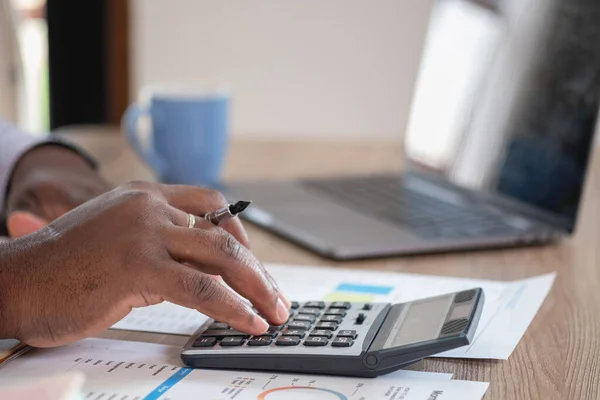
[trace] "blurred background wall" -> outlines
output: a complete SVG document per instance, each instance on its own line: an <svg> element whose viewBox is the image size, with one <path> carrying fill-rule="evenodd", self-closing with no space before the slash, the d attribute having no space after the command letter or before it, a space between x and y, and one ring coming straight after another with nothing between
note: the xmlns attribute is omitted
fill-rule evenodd
<svg viewBox="0 0 600 400"><path fill-rule="evenodd" d="M237 0L0 0L0 17L3 21L0 33L0 85L4 85L0 95L0 115L18 122L24 129L42 134L49 129L76 124L118 123L127 104L135 100L138 90L146 84L175 81L209 85L228 82L234 91L233 134L254 139L298 139L401 140L407 136L407 147L424 159L447 158L457 147L448 131L459 132L464 124L465 112L478 97L477 88L484 75L493 44L505 24L494 8L504 0L379 0L375 3L362 0L258 0L250 3ZM14 32L8 32L9 6L13 9ZM20 44L20 55L7 57L15 42ZM15 77L21 79L15 89ZM422 44L427 31L427 45Z"/></svg>
<svg viewBox="0 0 600 400"><path fill-rule="evenodd" d="M336 138L400 138L407 121L419 59L430 10L431 0L379 0L375 3L361 0L263 0L248 2L233 0L182 0L160 1L132 0L130 4L131 26L131 92L135 94L142 85L154 82L179 80L199 83L230 82L234 93L233 130L236 134L257 137L297 138L301 137Z"/></svg>

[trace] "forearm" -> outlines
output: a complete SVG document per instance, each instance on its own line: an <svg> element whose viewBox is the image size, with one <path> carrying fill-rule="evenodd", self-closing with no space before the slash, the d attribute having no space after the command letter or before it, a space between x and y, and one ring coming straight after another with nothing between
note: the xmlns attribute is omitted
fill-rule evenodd
<svg viewBox="0 0 600 400"><path fill-rule="evenodd" d="M7 237L0 237L0 339L14 339L18 338L21 307L18 299L22 297L20 274L15 273L19 269L24 269L22 263L21 257L25 249L21 244Z"/></svg>

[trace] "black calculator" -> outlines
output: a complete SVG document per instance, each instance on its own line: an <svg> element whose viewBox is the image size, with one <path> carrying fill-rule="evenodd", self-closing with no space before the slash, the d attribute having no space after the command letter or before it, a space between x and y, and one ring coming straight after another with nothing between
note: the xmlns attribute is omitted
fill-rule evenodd
<svg viewBox="0 0 600 400"><path fill-rule="evenodd" d="M484 300L483 291L478 288L399 304L309 301L305 302L293 302L289 320L282 326L271 326L263 336L253 336L231 329L226 323L209 320L191 337L182 350L181 357L185 364L192 367L205 368L287 372L367 377L376 377L408 366L426 357L471 344L482 311Z"/></svg>

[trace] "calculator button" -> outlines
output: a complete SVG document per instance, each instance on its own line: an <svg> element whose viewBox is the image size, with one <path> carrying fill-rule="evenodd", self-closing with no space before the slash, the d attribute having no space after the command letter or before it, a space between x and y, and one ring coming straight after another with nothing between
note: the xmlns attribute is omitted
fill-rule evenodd
<svg viewBox="0 0 600 400"><path fill-rule="evenodd" d="M313 330L310 334L309 336L312 337L322 337L331 338L333 334L330 330Z"/></svg>
<svg viewBox="0 0 600 400"><path fill-rule="evenodd" d="M359 325L361 325L366 319L366 315L362 313L359 313L358 317L356 319L355 323Z"/></svg>
<svg viewBox="0 0 600 400"><path fill-rule="evenodd" d="M321 301L312 301L304 304L304 308L311 308L324 309L325 307L325 303Z"/></svg>
<svg viewBox="0 0 600 400"><path fill-rule="evenodd" d="M228 324L221 322L214 322L206 329L211 330L225 330L230 329L230 326Z"/></svg>
<svg viewBox="0 0 600 400"><path fill-rule="evenodd" d="M358 336L355 330L339 330L341 331L337 332L337 337L348 337L354 339Z"/></svg>
<svg viewBox="0 0 600 400"><path fill-rule="evenodd" d="M214 346L217 342L217 339L214 337L202 337L198 339L192 344L192 347L210 347Z"/></svg>
<svg viewBox="0 0 600 400"><path fill-rule="evenodd" d="M297 315L294 319L294 321L306 321L312 324L313 323L314 323L316 319L315 316L309 315Z"/></svg>
<svg viewBox="0 0 600 400"><path fill-rule="evenodd" d="M344 310L340 309L330 309L326 311L325 311L324 315L327 316L335 316L344 317L346 316L346 312Z"/></svg>
<svg viewBox="0 0 600 400"><path fill-rule="evenodd" d="M348 347L352 346L353 342L352 338L346 337L336 337L331 343L332 348L333 347Z"/></svg>
<svg viewBox="0 0 600 400"><path fill-rule="evenodd" d="M279 332L279 331L278 327L270 327L265 334L262 335L267 336L276 337Z"/></svg>
<svg viewBox="0 0 600 400"><path fill-rule="evenodd" d="M248 346L267 346L271 344L273 340L272 337L268 336L253 336L255 337L250 338L247 343Z"/></svg>
<svg viewBox="0 0 600 400"><path fill-rule="evenodd" d="M304 342L305 347L306 346L326 346L328 342L327 338L323 337L308 337Z"/></svg>
<svg viewBox="0 0 600 400"><path fill-rule="evenodd" d="M312 308L303 308L302 310L298 311L297 316L302 315L308 315L317 316L320 314L320 310Z"/></svg>
<svg viewBox="0 0 600 400"><path fill-rule="evenodd" d="M227 337L231 336L248 337L249 335L243 332L238 331L234 330L207 330L202 333L201 337Z"/></svg>
<svg viewBox="0 0 600 400"><path fill-rule="evenodd" d="M245 342L244 338L240 337L226 337L221 340L220 345L222 347L227 347L240 346Z"/></svg>
<svg viewBox="0 0 600 400"><path fill-rule="evenodd" d="M320 322L334 322L338 324L339 324L342 322L342 318L338 316L325 315L321 317Z"/></svg>
<svg viewBox="0 0 600 400"><path fill-rule="evenodd" d="M309 323L305 321L293 321L287 324L287 326L288 328L293 329L297 329L306 330L310 328L310 323Z"/></svg>
<svg viewBox="0 0 600 400"><path fill-rule="evenodd" d="M276 325L270 325L269 330L273 330L278 331L283 329L284 325L274 326Z"/></svg>
<svg viewBox="0 0 600 400"><path fill-rule="evenodd" d="M297 346L300 342L301 341L300 337L296 336L282 336L277 340L275 344L278 346Z"/></svg>
<svg viewBox="0 0 600 400"><path fill-rule="evenodd" d="M319 322L315 327L316 329L321 330L336 330L338 326L336 323L332 322Z"/></svg>
<svg viewBox="0 0 600 400"><path fill-rule="evenodd" d="M302 338L305 336L305 332L304 330L292 329L287 329L282 332L282 336L296 336Z"/></svg>
<svg viewBox="0 0 600 400"><path fill-rule="evenodd" d="M294 300L291 304L291 309L295 309L299 308L299 303L295 301Z"/></svg>
<svg viewBox="0 0 600 400"><path fill-rule="evenodd" d="M334 302L330 304L329 308L332 309L346 309L346 310L351 308L351 304L348 302Z"/></svg>
<svg viewBox="0 0 600 400"><path fill-rule="evenodd" d="M370 310L372 309L372 305L367 303L366 305L365 303L362 309L365 310Z"/></svg>

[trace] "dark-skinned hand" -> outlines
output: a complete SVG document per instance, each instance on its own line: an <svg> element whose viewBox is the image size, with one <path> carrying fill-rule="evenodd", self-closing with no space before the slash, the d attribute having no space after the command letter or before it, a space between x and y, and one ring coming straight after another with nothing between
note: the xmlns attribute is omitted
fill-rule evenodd
<svg viewBox="0 0 600 400"><path fill-rule="evenodd" d="M0 338L18 338L29 345L44 347L61 345L94 335L111 326L129 313L132 308L156 304L165 300L194 309L247 333L257 335L264 333L270 324L282 324L287 320L290 302L278 289L273 279L245 245L239 242L247 236L238 220L227 231L197 217L195 228L188 228L188 212L198 216L226 205L223 196L211 190L184 186L172 186L137 182L121 186L78 207L36 232L16 240L0 243ZM220 276L228 286L224 285L210 275ZM264 318L253 311L252 304Z"/></svg>
<svg viewBox="0 0 600 400"><path fill-rule="evenodd" d="M91 199L110 190L110 186L90 164L76 152L64 147L53 144L47 144L35 148L25 153L16 164L11 174L11 184L6 194L6 212L8 217L16 212L25 212L30 214L13 220L7 226L11 237L20 237L38 230L65 213Z"/></svg>

